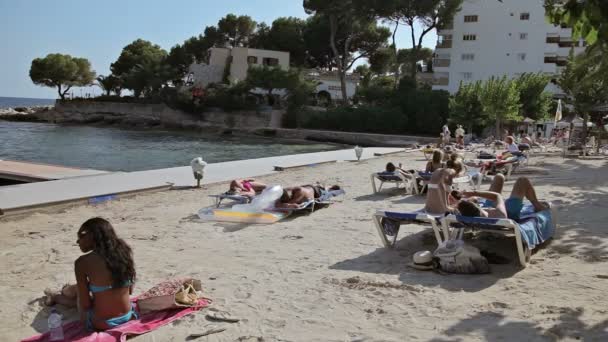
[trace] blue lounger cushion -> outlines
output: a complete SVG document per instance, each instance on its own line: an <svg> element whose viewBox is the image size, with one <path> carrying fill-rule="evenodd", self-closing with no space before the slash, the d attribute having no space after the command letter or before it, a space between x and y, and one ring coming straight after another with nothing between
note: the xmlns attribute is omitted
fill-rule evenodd
<svg viewBox="0 0 608 342"><path fill-rule="evenodd" d="M522 233L522 239L531 250L540 244L552 238L555 232L555 228L553 223L551 209L539 212L535 212L533 206L529 203L525 203L521 211L521 216L520 220L516 221ZM479 228L485 230L504 230L505 228L496 224L503 219L491 218L487 218L460 216L457 216L458 222L467 227Z"/></svg>
<svg viewBox="0 0 608 342"><path fill-rule="evenodd" d="M376 177L382 181L387 182L401 182L403 181L402 178L393 172L378 172L380 173L376 173Z"/></svg>

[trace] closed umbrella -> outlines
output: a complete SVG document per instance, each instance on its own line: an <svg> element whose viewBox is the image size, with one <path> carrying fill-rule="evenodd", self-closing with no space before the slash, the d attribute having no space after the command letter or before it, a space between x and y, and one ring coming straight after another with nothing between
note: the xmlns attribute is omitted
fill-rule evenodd
<svg viewBox="0 0 608 342"><path fill-rule="evenodd" d="M555 124L562 119L562 106L561 99L558 99L558 103L556 112L555 116L554 123Z"/></svg>

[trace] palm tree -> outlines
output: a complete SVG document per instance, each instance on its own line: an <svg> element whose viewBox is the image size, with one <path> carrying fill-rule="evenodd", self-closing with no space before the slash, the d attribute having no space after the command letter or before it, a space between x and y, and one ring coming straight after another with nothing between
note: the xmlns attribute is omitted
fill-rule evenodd
<svg viewBox="0 0 608 342"><path fill-rule="evenodd" d="M101 88L105 92L108 97L113 92L119 96L120 96L121 88L121 80L117 77L113 75L105 76L100 74L96 79L97 82L95 84Z"/></svg>

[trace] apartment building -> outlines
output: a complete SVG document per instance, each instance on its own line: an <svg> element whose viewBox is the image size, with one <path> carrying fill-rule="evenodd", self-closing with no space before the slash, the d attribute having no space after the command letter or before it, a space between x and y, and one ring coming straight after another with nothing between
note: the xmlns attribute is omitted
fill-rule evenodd
<svg viewBox="0 0 608 342"><path fill-rule="evenodd" d="M207 59L209 63L196 63L191 65L189 69L190 73L189 79L195 86L204 87L212 83L220 83L224 81L225 72L228 72L227 77L230 82L236 82L243 81L247 76L247 71L250 66L268 66L279 67L285 70L289 70L290 58L289 52L254 49L244 47L224 48L213 48L209 49Z"/></svg>
<svg viewBox="0 0 608 342"><path fill-rule="evenodd" d="M584 50L584 42L572 40L572 29L550 24L546 18L542 0L506 0L502 2L482 0L464 0L462 9L455 15L452 26L438 32L438 38L433 65L434 69L433 89L446 90L452 94L457 91L461 82L466 83L488 79L492 76L502 76L515 77L527 72L542 72L556 78L565 66L571 49L577 54ZM555 97L563 97L561 89L553 83L549 83L546 90L553 93Z"/></svg>
<svg viewBox="0 0 608 342"><path fill-rule="evenodd" d="M289 70L290 60L289 52L255 49L242 47L226 48L219 48L215 47L208 50L207 55L207 63L195 63L190 66L186 83L188 87L197 87L204 88L213 83L222 83L226 76L231 83L243 81L247 76L248 69L253 66L268 66L279 67L285 70ZM307 78L317 82L316 95L321 102L325 103L341 99L341 84L337 72L330 72L315 70L309 70L305 72ZM359 75L351 74L346 77L346 88L348 98L352 98L356 92L356 88L359 82ZM280 89L273 91L280 96L285 92Z"/></svg>

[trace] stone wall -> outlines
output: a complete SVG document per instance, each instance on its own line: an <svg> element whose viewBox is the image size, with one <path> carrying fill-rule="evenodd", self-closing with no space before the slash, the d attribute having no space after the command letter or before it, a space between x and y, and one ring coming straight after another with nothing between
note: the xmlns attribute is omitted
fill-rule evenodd
<svg viewBox="0 0 608 342"><path fill-rule="evenodd" d="M58 102L53 110L39 114L41 120L52 122L96 123L119 124L129 126L162 126L180 128L218 128L222 129L229 128L242 129L261 128L279 128L284 112L275 110L247 111L224 112L218 109L198 114L191 114L171 108L163 104L146 104L99 102L87 101L85 102Z"/></svg>
<svg viewBox="0 0 608 342"><path fill-rule="evenodd" d="M249 133L262 136L286 139L306 140L310 141L327 142L342 144L379 147L410 147L414 145L435 143L437 139L432 137L428 137L401 135L390 135L366 133L315 130L297 129L282 129L262 129L250 130Z"/></svg>

